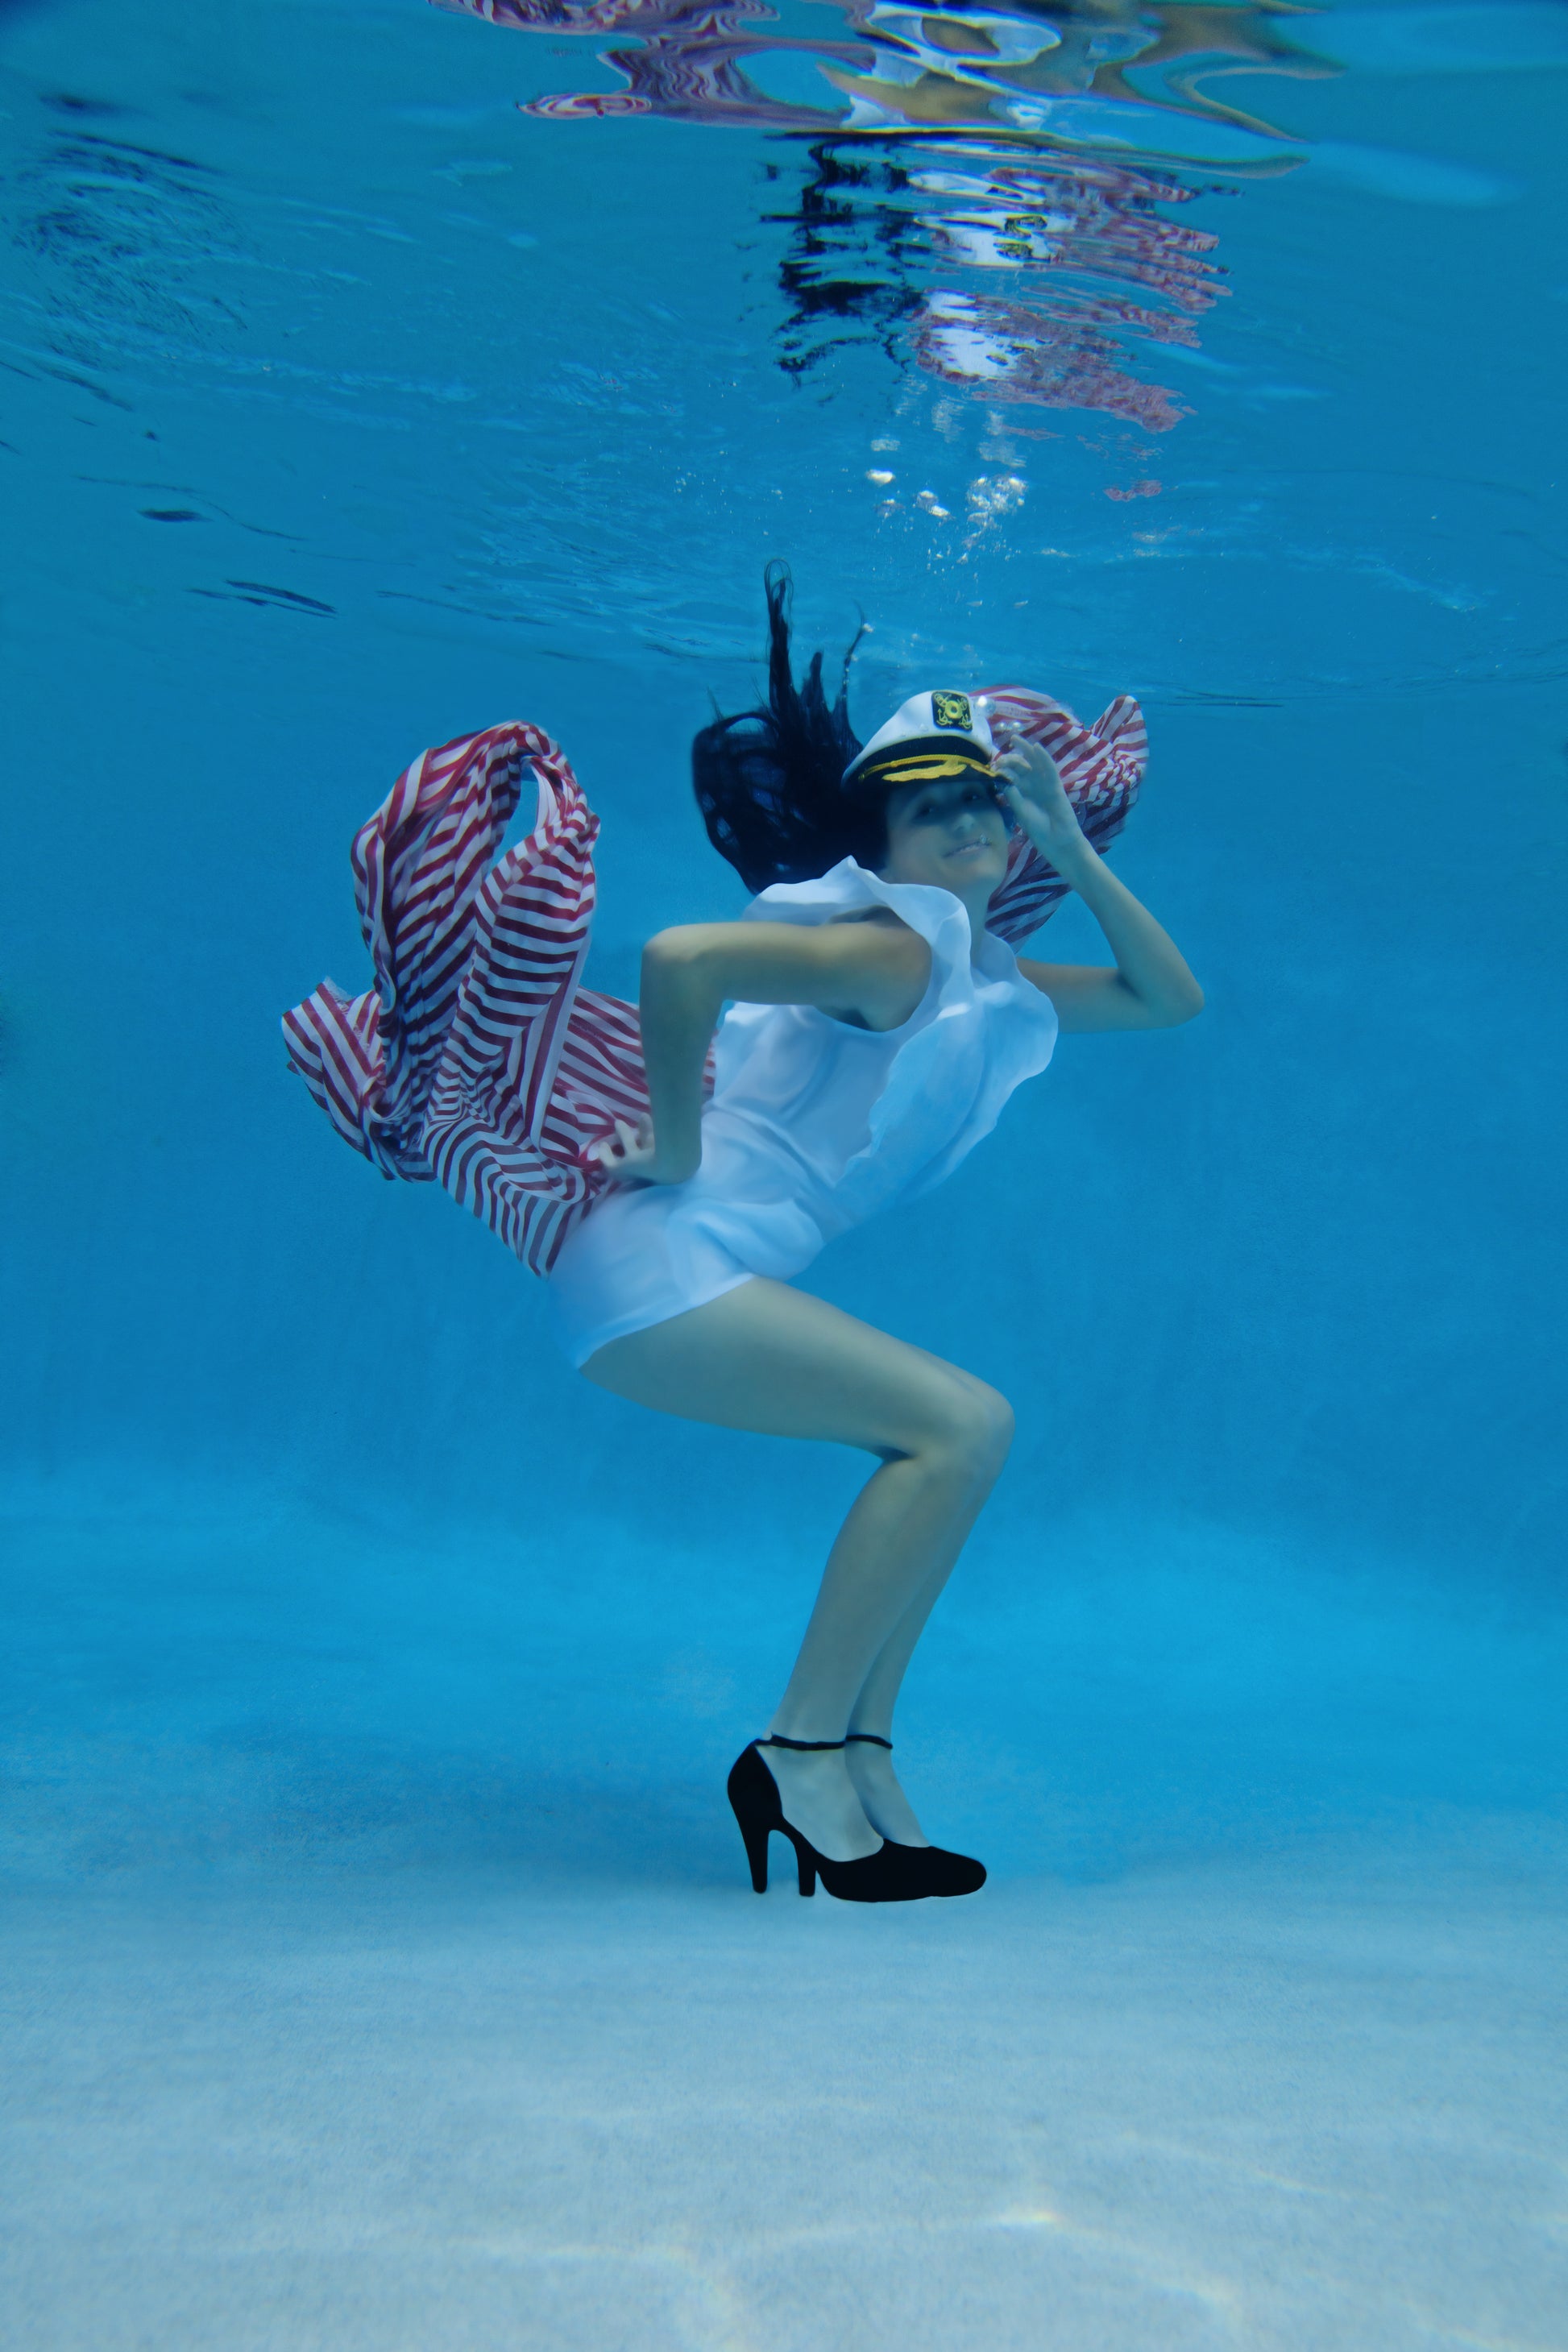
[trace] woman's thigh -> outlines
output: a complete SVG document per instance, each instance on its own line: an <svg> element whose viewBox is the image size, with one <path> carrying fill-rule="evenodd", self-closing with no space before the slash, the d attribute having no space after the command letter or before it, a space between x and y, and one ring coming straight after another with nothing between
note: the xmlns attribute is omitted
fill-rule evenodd
<svg viewBox="0 0 1568 2352"><path fill-rule="evenodd" d="M603 1346L583 1368L585 1377L623 1398L681 1417L763 1433L842 1443L886 1455L907 1453L970 1423L993 1421L1007 1411L1001 1398L973 1376L786 1285L759 1276L700 1307Z"/></svg>

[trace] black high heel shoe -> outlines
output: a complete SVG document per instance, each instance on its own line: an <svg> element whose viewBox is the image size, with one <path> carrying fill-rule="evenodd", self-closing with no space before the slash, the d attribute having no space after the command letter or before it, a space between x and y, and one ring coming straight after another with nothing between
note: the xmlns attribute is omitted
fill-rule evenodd
<svg viewBox="0 0 1568 2352"><path fill-rule="evenodd" d="M795 1851L799 1895L814 1895L818 1876L829 1894L841 1900L868 1903L916 1900L942 1890L930 1882L932 1874L925 1865L928 1850L903 1846L886 1840L872 1854L840 1862L820 1853L784 1816L778 1787L760 1751L764 1745L801 1751L841 1749L845 1741L804 1742L775 1737L748 1744L728 1775L728 1793L746 1849L753 1889L760 1894L767 1889L769 1835L775 1832L788 1838Z"/></svg>
<svg viewBox="0 0 1568 2352"><path fill-rule="evenodd" d="M894 1846L897 1853L921 1858L930 1882L925 1892L935 1896L961 1895L977 1891L987 1880L984 1866L976 1859L934 1846L923 1847ZM878 1735L850 1732L845 1744L871 1744L891 1752L893 1742ZM894 1845L894 1841L884 1841L885 1845Z"/></svg>

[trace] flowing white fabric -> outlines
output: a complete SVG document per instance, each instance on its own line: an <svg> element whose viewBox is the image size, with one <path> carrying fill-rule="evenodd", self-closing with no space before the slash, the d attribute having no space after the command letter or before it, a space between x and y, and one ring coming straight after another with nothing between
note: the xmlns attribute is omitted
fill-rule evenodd
<svg viewBox="0 0 1568 2352"><path fill-rule="evenodd" d="M990 1132L1013 1089L1049 1063L1058 1026L1050 1002L1020 976L1014 952L989 931L974 942L963 902L942 887L886 883L847 858L819 880L769 887L747 908L748 919L816 924L885 905L930 943L932 971L923 1000L907 1022L888 1032L865 1031L808 1006L736 1003L725 1013L715 1041L715 1088L703 1118L701 1169L684 1185L620 1188L602 1197L562 1247L549 1281L555 1336L577 1367L608 1341L706 1303L758 1274L785 1280L808 1265L828 1240L879 1211L931 1190Z"/></svg>
<svg viewBox="0 0 1568 2352"><path fill-rule="evenodd" d="M610 1181L592 1153L619 1118L636 1118L648 1108L637 1009L581 984L596 891L591 850L599 826L560 747L535 726L510 721L422 753L353 839L354 888L375 984L353 997L329 980L282 1017L288 1056L339 1136L390 1178L440 1182L537 1273L542 1275ZM1141 710L1123 695L1088 730L1058 702L1029 688L989 688L991 720L1000 741L1034 740L1051 752L1089 841L1102 850L1120 831L1139 792L1148 747ZM1068 888L1019 831L1010 837L1006 875L989 902L986 929L1014 946L1037 929ZM539 793L534 832L493 864L528 773Z"/></svg>

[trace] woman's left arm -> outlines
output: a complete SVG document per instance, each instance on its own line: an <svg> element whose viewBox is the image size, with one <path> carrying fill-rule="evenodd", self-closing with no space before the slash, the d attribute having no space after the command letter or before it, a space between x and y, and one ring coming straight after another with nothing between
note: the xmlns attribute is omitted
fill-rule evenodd
<svg viewBox="0 0 1568 2352"><path fill-rule="evenodd" d="M1047 964L1019 958L1019 971L1051 999L1063 1031L1089 1032L1174 1026L1192 1019L1204 1008L1204 993L1173 940L1111 872L1083 835L1054 762L1038 745L1023 743L999 760L1003 797L1034 845L1084 902L1101 929L1116 960L1114 968Z"/></svg>

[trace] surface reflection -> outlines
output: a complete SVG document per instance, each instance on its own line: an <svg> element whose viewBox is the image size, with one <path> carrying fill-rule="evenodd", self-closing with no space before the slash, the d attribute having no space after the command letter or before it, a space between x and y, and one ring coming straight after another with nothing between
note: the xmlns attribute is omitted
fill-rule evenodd
<svg viewBox="0 0 1568 2352"><path fill-rule="evenodd" d="M804 373L837 341L875 337L889 349L900 331L926 372L999 403L1099 410L1154 433L1170 429L1185 411L1172 393L1131 373L1122 339L1195 347L1194 319L1226 291L1212 258L1215 237L1163 218L1157 206L1188 203L1195 192L1147 172L1081 163L1057 166L967 142L948 144L937 157L903 148L872 154L837 142L813 150L816 171L803 189L783 281L791 304L783 363Z"/></svg>
<svg viewBox="0 0 1568 2352"><path fill-rule="evenodd" d="M1213 84L1233 74L1317 77L1340 71L1290 37L1305 10L1273 0L1215 7L1195 0L1089 0L1052 15L835 2L839 37L786 38L763 0L437 0L513 30L634 37L597 53L626 81L623 89L542 96L523 110L565 121L642 112L809 137L814 170L789 220L795 235L780 276L789 307L780 353L785 369L804 373L837 342L874 340L934 375L997 402L1100 411L1151 433L1168 431L1186 411L1171 391L1138 373L1129 343L1197 344L1194 320L1222 293L1212 235L1173 223L1157 208L1185 204L1201 191L1173 176L1182 165L1249 175L1290 169L1305 153L1300 141L1216 95Z"/></svg>

